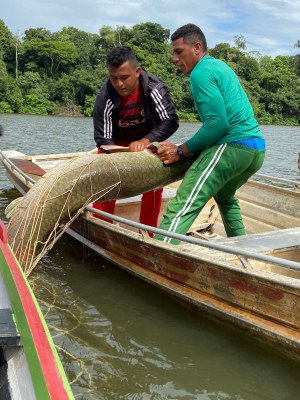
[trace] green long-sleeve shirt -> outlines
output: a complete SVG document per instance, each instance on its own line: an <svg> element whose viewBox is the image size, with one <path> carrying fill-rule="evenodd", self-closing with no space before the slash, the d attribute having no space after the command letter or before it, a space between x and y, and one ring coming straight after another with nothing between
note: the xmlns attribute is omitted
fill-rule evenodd
<svg viewBox="0 0 300 400"><path fill-rule="evenodd" d="M214 144L219 144L233 142L253 138L263 138L259 128L258 123L254 117L253 110L248 98L241 85L234 71L224 62L209 56L204 56L197 64L192 71L190 75L190 85L196 108L202 123L201 128L185 143L188 149L194 153L198 152Z"/></svg>

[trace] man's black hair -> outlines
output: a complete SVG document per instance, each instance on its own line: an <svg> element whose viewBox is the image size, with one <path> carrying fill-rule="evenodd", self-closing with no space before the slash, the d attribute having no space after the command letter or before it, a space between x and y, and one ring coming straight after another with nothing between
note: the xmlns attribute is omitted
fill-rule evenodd
<svg viewBox="0 0 300 400"><path fill-rule="evenodd" d="M128 61L134 66L137 66L137 58L135 53L130 47L126 46L117 46L112 49L108 54L106 58L107 66L109 67L113 67L117 68L121 66L123 64Z"/></svg>
<svg viewBox="0 0 300 400"><path fill-rule="evenodd" d="M207 43L205 35L199 27L193 24L189 23L189 24L184 25L176 30L171 36L171 41L174 41L178 39L183 38L184 42L186 43L193 44L198 42L202 43L203 51L207 51Z"/></svg>

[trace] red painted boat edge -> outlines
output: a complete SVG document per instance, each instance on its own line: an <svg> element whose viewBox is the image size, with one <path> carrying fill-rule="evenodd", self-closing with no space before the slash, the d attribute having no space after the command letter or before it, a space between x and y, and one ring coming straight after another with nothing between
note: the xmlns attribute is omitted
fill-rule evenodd
<svg viewBox="0 0 300 400"><path fill-rule="evenodd" d="M0 245L3 255L11 274L11 281L8 290L14 312L17 311L18 303L21 304L22 310L26 318L29 331L30 329L31 338L27 338L23 341L31 341L38 357L42 373L47 389L50 400L67 400L74 399L70 386L57 353L49 331L34 295L20 266L7 243L7 232L4 223L0 220ZM40 391L42 382L36 382L37 378L35 375L36 370L32 367L30 370L35 390ZM24 351L27 359L32 359L32 348L27 348L24 342ZM22 338L22 331L21 321L18 321L18 311L15 314L17 324ZM7 278L3 277L7 284ZM11 289L15 285L15 290ZM15 298L19 295L19 299ZM29 361L29 369L31 366Z"/></svg>

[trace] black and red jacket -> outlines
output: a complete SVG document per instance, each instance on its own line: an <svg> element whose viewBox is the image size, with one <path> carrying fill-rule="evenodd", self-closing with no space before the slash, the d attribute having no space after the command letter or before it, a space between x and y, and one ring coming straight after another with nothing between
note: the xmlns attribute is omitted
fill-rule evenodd
<svg viewBox="0 0 300 400"><path fill-rule="evenodd" d="M158 78L154 75L142 69L139 77L142 87L145 103L144 109L147 124L150 128L146 135L139 137L135 137L131 135L127 138L122 138L118 137L118 113L120 109L121 102L121 98L114 88L109 80L103 85L97 94L93 112L94 132L94 137L97 147L103 145L114 144L114 140L122 139L131 141L146 138L151 142L157 141L159 142L168 139L178 128L178 118L175 107L171 99L167 86Z"/></svg>

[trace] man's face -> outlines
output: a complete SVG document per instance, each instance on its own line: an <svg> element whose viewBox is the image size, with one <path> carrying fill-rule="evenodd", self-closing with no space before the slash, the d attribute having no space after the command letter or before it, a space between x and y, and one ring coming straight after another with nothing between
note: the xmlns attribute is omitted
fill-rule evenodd
<svg viewBox="0 0 300 400"><path fill-rule="evenodd" d="M109 66L108 69L109 74L109 78L114 88L120 96L127 96L137 91L139 83L140 67L136 67L132 65L129 61L127 61L118 67L113 67Z"/></svg>
<svg viewBox="0 0 300 400"><path fill-rule="evenodd" d="M185 75L189 75L193 69L200 59L201 49L201 44L199 43L193 44L189 44L184 42L183 38L180 38L172 42L172 60L181 71Z"/></svg>

